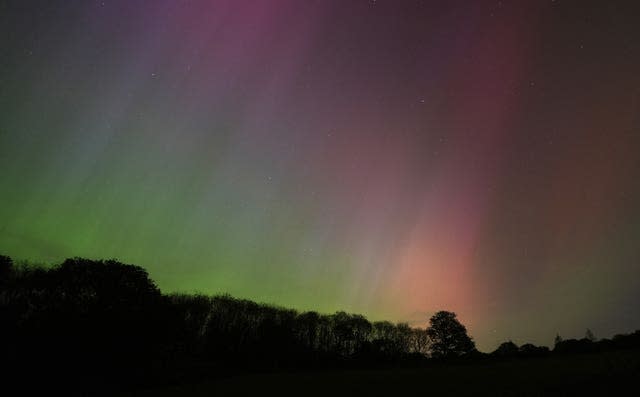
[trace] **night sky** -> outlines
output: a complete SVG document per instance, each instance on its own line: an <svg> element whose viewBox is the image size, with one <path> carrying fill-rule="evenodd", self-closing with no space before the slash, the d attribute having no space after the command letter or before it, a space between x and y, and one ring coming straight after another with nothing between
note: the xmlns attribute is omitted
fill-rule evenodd
<svg viewBox="0 0 640 397"><path fill-rule="evenodd" d="M164 291L220 293L306 310L358 312L372 320L385 319L423 325L436 309L454 310L484 351L505 340L551 345L556 334L581 338L588 327L600 338L640 329L640 1L420 1L192 0L52 1L0 0L0 252L18 259L55 264L67 257L114 258L145 267Z"/></svg>

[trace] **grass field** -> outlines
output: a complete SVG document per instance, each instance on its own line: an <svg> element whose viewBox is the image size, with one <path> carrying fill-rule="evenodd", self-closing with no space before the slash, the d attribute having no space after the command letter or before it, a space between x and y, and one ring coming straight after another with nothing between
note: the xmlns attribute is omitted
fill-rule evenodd
<svg viewBox="0 0 640 397"><path fill-rule="evenodd" d="M588 395L611 396L640 396L640 350L627 350L602 353L506 360L488 360L476 362L434 365L425 368L289 372L236 376L184 385L145 390L123 395L168 396L219 396L242 395L277 396L281 395L304 396L389 396L412 395L457 396L547 396L581 396Z"/></svg>

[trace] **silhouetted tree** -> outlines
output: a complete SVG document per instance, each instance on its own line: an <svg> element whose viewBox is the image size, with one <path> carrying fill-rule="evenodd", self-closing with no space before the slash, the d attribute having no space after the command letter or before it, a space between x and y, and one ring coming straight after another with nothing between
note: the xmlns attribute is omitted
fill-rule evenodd
<svg viewBox="0 0 640 397"><path fill-rule="evenodd" d="M76 258L66 260L62 265L45 268L20 267L10 277L10 283L0 290L0 310L3 327L11 335L11 348L9 353L13 355L13 364L16 369L24 368L54 377L57 371L72 374L79 384L97 378L111 378L115 380L112 384L137 379L143 373L166 359L165 351L173 338L167 332L177 320L171 314L171 308L144 269L114 261L97 261Z"/></svg>
<svg viewBox="0 0 640 397"><path fill-rule="evenodd" d="M545 346L536 346L532 344L528 343L523 345L519 348L519 351L520 355L528 357L529 356L541 356L545 355L549 353L549 348Z"/></svg>
<svg viewBox="0 0 640 397"><path fill-rule="evenodd" d="M579 340L575 339L571 339L563 340L557 343L554 347L554 353L583 353L595 351L596 347L592 341L582 338L584 339Z"/></svg>
<svg viewBox="0 0 640 397"><path fill-rule="evenodd" d="M640 348L640 329L630 334L619 334L613 336L611 343L612 348Z"/></svg>
<svg viewBox="0 0 640 397"><path fill-rule="evenodd" d="M205 340L208 322L211 316L212 306L212 298L208 296L200 295L173 294L169 296L169 301L176 313L177 319L176 324L171 324L175 329L174 331L176 336L174 340L173 350L173 354L181 357L186 356L197 357L201 357L204 350Z"/></svg>
<svg viewBox="0 0 640 397"><path fill-rule="evenodd" d="M512 357L517 355L519 351L518 347L515 343L511 341L507 341L507 342L502 343L492 354L496 356L505 357Z"/></svg>
<svg viewBox="0 0 640 397"><path fill-rule="evenodd" d="M317 312L311 311L302 313L298 316L297 323L297 328L299 337L303 340L308 347L312 348L316 346L319 326L320 316Z"/></svg>
<svg viewBox="0 0 640 397"><path fill-rule="evenodd" d="M410 327L407 323L398 323L396 326L396 330L394 340L395 348L400 356L408 354L411 350L412 329Z"/></svg>
<svg viewBox="0 0 640 397"><path fill-rule="evenodd" d="M590 340L588 341L594 342L597 340L595 336L591 330L589 329L587 329L585 333L585 339Z"/></svg>
<svg viewBox="0 0 640 397"><path fill-rule="evenodd" d="M425 356L429 354L430 346L430 340L426 330L417 328L412 328L411 331L410 344L410 348L411 352L420 354Z"/></svg>
<svg viewBox="0 0 640 397"><path fill-rule="evenodd" d="M431 340L431 350L432 356L437 358L444 357L448 357L461 356L475 351L475 345L472 339L468 336L466 328L457 319L455 313L446 311L440 311L431 317L429 326L427 332Z"/></svg>
<svg viewBox="0 0 640 397"><path fill-rule="evenodd" d="M375 355L386 358L391 358L395 356L395 347L393 342L395 331L395 325L388 321L377 321L372 324L372 333L371 337L372 348Z"/></svg>
<svg viewBox="0 0 640 397"><path fill-rule="evenodd" d="M563 338L558 334L557 334L554 340L554 346L556 346L563 341Z"/></svg>
<svg viewBox="0 0 640 397"><path fill-rule="evenodd" d="M337 312L332 316L334 341L336 347L342 356L349 356L360 350L363 344L369 337L372 326L362 315L351 315L344 312Z"/></svg>
<svg viewBox="0 0 640 397"><path fill-rule="evenodd" d="M11 273L13 269L13 263L11 258L7 256L0 255L0 285L7 283Z"/></svg>

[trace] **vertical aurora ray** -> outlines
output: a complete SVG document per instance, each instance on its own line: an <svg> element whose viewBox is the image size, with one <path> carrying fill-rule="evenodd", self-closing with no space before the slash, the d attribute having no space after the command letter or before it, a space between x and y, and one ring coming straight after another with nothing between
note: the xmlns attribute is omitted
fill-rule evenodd
<svg viewBox="0 0 640 397"><path fill-rule="evenodd" d="M0 170L0 251L17 258L53 262L71 256L118 259L146 267L164 291L228 292L238 296L305 309L359 311L374 319L385 318L422 324L435 309L456 310L484 350L505 339L549 344L556 332L577 337L587 327L602 335L638 328L638 278L640 219L638 100L640 56L635 8L586 2L508 2L276 1L73 1L6 1L0 7Z"/></svg>

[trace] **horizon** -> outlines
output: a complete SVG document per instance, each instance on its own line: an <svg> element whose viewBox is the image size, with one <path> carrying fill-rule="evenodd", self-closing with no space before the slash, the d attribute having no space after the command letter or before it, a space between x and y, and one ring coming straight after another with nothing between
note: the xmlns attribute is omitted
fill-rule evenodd
<svg viewBox="0 0 640 397"><path fill-rule="evenodd" d="M438 309L456 312L482 351L490 351L505 341L551 346L555 335L580 338L588 328L600 338L640 328L640 80L639 5L635 2L503 1L292 1L169 1L60 1L6 1L0 8L0 108L0 198L0 253L16 259L54 265L69 257L112 258L143 267L164 293L200 291L326 313L342 310L375 319L424 325Z"/></svg>
<svg viewBox="0 0 640 397"><path fill-rule="evenodd" d="M299 313L312 312L316 312L322 315L330 315L340 312L344 312L355 315L363 314L352 312L338 308L332 311L319 311L312 307L308 308L297 307L295 305L283 305L273 302L256 300L246 297L233 295L225 291L210 293L203 292L195 290L186 290L164 291L159 285L158 287L162 294L169 295L175 294L196 295L202 295L214 297L221 297L228 296L234 299L247 300L254 302L258 304L288 310L294 310ZM365 318L372 323L378 321L390 321L395 324L407 323L411 328L427 329L430 317L439 311L448 309L442 308L430 313L417 313L425 319L422 321L417 321L413 323L407 320L391 320L387 318L370 318L365 315ZM610 339L617 335L626 335L634 331L632 330L622 330L610 335L596 335L591 328L586 327L581 335L561 335L558 333L554 335L554 339L559 336L564 340L574 339L578 340L586 338L586 332L591 332L591 336L597 340ZM54 263L36 262L18 258L11 258L15 267L42 268L49 269L58 266L64 262L64 260ZM478 351L485 353L493 352L497 347L506 342L513 342L519 346L532 342L516 338L508 338L499 342L487 350L479 347ZM115 258L83 258L75 257L64 259L85 259L97 261L108 260L112 260L123 264L139 266L133 263L128 263ZM552 349L555 343L541 343L536 346L544 346ZM157 285L153 276L147 269L143 268L148 274L150 279ZM477 343L473 335L468 335Z"/></svg>
<svg viewBox="0 0 640 397"><path fill-rule="evenodd" d="M305 309L297 308L290 306L284 306L273 302L252 300L241 296L235 296L225 292L220 292L212 294L203 293L198 291L164 291L158 286L159 292L166 296L177 295L219 297L227 297L237 300L247 300L256 304L284 310L293 310L299 314L314 312L321 315L330 316L341 312L351 315L361 315L361 313L355 313L339 309L332 312L325 312L314 310L313 308ZM66 259L57 263L38 263L26 260L10 258L13 264L16 269L52 269L61 265L65 260L76 259L95 261L114 261L117 263L138 267L137 265L120 261L116 258L103 259L95 258L80 258L76 257ZM554 343L536 345L546 347L552 349L558 338L563 341L587 339L591 341L602 341L608 339L610 340L617 336L624 335L629 335L634 332L640 332L640 330L631 330L623 331L610 335L595 335L590 328L586 328L582 337L575 335L568 335L563 336L558 334L554 337ZM424 322L413 324L407 321L400 320L390 321L397 325L406 324L413 328L421 330L426 330L429 326L429 319L438 312L447 311L445 307L432 313L420 313L426 316ZM489 350L478 349L479 352L488 354L494 352L501 345L507 342L514 343L519 347L532 342L512 338L508 338L498 344ZM387 322L391 320L383 318L374 319L364 316L370 323L379 322ZM157 285L152 274L148 274L150 281ZM469 335L472 340L474 335ZM147 273L147 269L141 268Z"/></svg>

